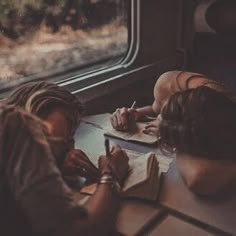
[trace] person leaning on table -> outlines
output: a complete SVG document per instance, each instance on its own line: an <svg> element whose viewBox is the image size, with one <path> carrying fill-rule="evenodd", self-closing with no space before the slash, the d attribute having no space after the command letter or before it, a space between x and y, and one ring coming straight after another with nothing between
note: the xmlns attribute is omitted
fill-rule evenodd
<svg viewBox="0 0 236 236"><path fill-rule="evenodd" d="M194 88L198 87L203 85L224 93L227 96L235 100L235 98L230 91L218 82L208 79L207 76L198 73L185 71L168 71L161 75L156 82L153 91L154 96L154 100L152 104L144 107L134 109L128 108L119 108L112 114L111 119L111 123L114 129L122 131L125 131L132 127L133 122L143 120L147 116L153 116L158 118L156 120L146 127L145 133L157 133L158 131L159 118L158 116L163 106L170 96L175 93L179 91L183 91L187 89Z"/></svg>
<svg viewBox="0 0 236 236"><path fill-rule="evenodd" d="M99 168L101 176L98 182L98 187L94 195L83 205L79 205L75 199L71 189L66 185L58 168L51 145L53 138L50 134L47 124L40 119L24 110L11 106L0 105L0 175L0 235L48 235L52 236L92 235L109 235L113 228L117 212L119 208L119 190L117 180L121 185L127 173L128 169L128 156L117 146L113 147L109 159L102 155L99 160Z"/></svg>
<svg viewBox="0 0 236 236"><path fill-rule="evenodd" d="M99 173L97 169L82 150L74 148L74 136L82 118L84 107L76 96L64 88L59 86L56 84L45 81L32 81L34 82L29 82L22 85L13 90L9 96L4 100L4 104L20 107L43 120L46 121L51 131L51 135L55 137L53 146L57 164L62 173L64 178L69 185L75 187L79 187L78 175L84 177L89 181L95 181L99 178Z"/></svg>
<svg viewBox="0 0 236 236"><path fill-rule="evenodd" d="M198 194L205 195L218 194L228 186L232 184L236 183L236 103L222 93L210 88L206 86L200 86L200 87L187 90L173 94L164 105L161 111L159 129L159 147L165 153L176 153L177 165L183 178L189 189Z"/></svg>

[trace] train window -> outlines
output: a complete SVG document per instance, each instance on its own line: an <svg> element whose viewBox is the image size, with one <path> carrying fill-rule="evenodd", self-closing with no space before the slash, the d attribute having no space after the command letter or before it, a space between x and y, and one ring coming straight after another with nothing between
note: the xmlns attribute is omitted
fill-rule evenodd
<svg viewBox="0 0 236 236"><path fill-rule="evenodd" d="M4 89L29 80L45 78L58 78L62 75L74 73L78 74L82 71L100 68L103 66L107 67L118 63L124 56L129 47L128 38L128 9L126 0L1 0L0 5L0 88Z"/></svg>

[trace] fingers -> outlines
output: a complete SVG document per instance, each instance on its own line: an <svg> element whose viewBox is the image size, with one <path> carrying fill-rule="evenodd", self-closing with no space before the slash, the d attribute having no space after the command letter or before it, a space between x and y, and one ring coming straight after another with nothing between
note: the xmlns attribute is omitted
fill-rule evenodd
<svg viewBox="0 0 236 236"><path fill-rule="evenodd" d="M121 150L121 147L118 145L114 145L113 147L112 145L111 154L114 153L115 153Z"/></svg>
<svg viewBox="0 0 236 236"><path fill-rule="evenodd" d="M150 135L158 135L159 131L160 130L156 127L145 127L145 130L144 128L142 132L145 134Z"/></svg>
<svg viewBox="0 0 236 236"><path fill-rule="evenodd" d="M111 122L113 127L114 128L118 130L124 130L126 129L127 121L128 123L127 119L128 115L127 114L127 109L125 108L118 108L113 114L111 118Z"/></svg>
<svg viewBox="0 0 236 236"><path fill-rule="evenodd" d="M158 124L153 122L151 123L144 128L142 132L145 134L152 135L158 135L159 133L159 126L157 125Z"/></svg>
<svg viewBox="0 0 236 236"><path fill-rule="evenodd" d="M84 152L80 150L71 150L68 154L65 162L63 168L64 174L76 174L86 178L86 179L91 180L95 180L100 177L100 173L112 171L119 181L121 181L126 176L128 169L128 162L129 160L127 155L125 151L121 149L121 147L115 144L112 148L111 152L109 157L104 156L100 156L98 163L99 165L99 169L95 167L93 163L92 163Z"/></svg>
<svg viewBox="0 0 236 236"><path fill-rule="evenodd" d="M88 163L81 163L79 166L75 167L77 169L77 173L81 176L87 178L89 180L94 180L98 178L100 174L98 169L95 169L89 165L86 164Z"/></svg>
<svg viewBox="0 0 236 236"><path fill-rule="evenodd" d="M111 170L109 166L110 161L110 157L102 156L100 156L98 162L99 169L101 174L107 173L111 172Z"/></svg>
<svg viewBox="0 0 236 236"><path fill-rule="evenodd" d="M133 121L137 121L138 119L138 111L136 109L132 108L128 108L129 118L129 119Z"/></svg>
<svg viewBox="0 0 236 236"><path fill-rule="evenodd" d="M111 119L111 123L114 129L123 131L128 129L128 127L129 113L128 108L118 108L112 115L110 121Z"/></svg>
<svg viewBox="0 0 236 236"><path fill-rule="evenodd" d="M100 156L99 161L99 168L101 171L101 173L106 172L108 169L108 172L111 171L117 180L121 183L128 172L129 164L128 166L129 159L125 151L121 149L121 147L117 145L113 146L113 147L109 157L104 156Z"/></svg>
<svg viewBox="0 0 236 236"><path fill-rule="evenodd" d="M81 150L79 149L73 149L69 151L67 155L69 158L74 159L79 159L77 158L84 159L88 159L87 155Z"/></svg>
<svg viewBox="0 0 236 236"><path fill-rule="evenodd" d="M149 135L159 135L159 128L160 120L160 116L158 116L156 120L150 123L146 126L145 127L142 132Z"/></svg>
<svg viewBox="0 0 236 236"><path fill-rule="evenodd" d="M78 164L70 163L66 163L68 164L64 166L64 174L65 172L69 174L72 173L77 173L79 175L84 177L89 176L94 176L96 177L98 173L98 169L93 166L88 162L82 161L82 160L77 163Z"/></svg>
<svg viewBox="0 0 236 236"><path fill-rule="evenodd" d="M88 163L95 168L97 167L90 161L90 160L86 154L81 150L77 149L73 149L69 155L69 157L68 157L70 160L74 162L74 164L78 164L82 161L85 161L83 162Z"/></svg>
<svg viewBox="0 0 236 236"><path fill-rule="evenodd" d="M128 157L125 151L122 149L121 148L119 145L115 145L112 147L111 156L111 160L114 158L123 158L128 160Z"/></svg>
<svg viewBox="0 0 236 236"><path fill-rule="evenodd" d="M70 151L67 155L65 160L65 164L73 165L75 166L79 165L83 162L89 162L89 160L86 154L80 150L74 150L74 149Z"/></svg>
<svg viewBox="0 0 236 236"><path fill-rule="evenodd" d="M77 149L77 150L74 149L69 152L64 163L63 168L63 172L69 174L77 174L83 177L91 179L95 179L98 178L99 174L99 170L98 169L89 159L86 154L82 151Z"/></svg>

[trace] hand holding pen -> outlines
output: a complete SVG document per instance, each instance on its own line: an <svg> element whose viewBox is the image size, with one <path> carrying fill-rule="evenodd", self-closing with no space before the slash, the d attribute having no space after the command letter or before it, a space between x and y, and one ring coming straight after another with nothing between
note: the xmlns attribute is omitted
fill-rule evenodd
<svg viewBox="0 0 236 236"><path fill-rule="evenodd" d="M110 143L108 138L105 138L105 142L104 142L106 154L107 157L111 156L110 155Z"/></svg>
<svg viewBox="0 0 236 236"><path fill-rule="evenodd" d="M108 174L112 174L112 170L110 165L111 157L110 147L110 143L108 138L105 138L104 144L105 148L105 156L102 156L103 158L100 157L99 160L98 165L99 163L99 167L101 170L101 175Z"/></svg>
<svg viewBox="0 0 236 236"><path fill-rule="evenodd" d="M117 145L113 146L111 150L110 151L109 139L105 139L105 143L106 156L100 156L98 164L99 168L101 172L101 175L108 173L112 174L117 180L120 184L122 183L128 172L129 167L128 162L129 160L127 155L125 151L124 151Z"/></svg>
<svg viewBox="0 0 236 236"><path fill-rule="evenodd" d="M138 114L137 110L135 108L136 102L135 100L130 108L124 108L126 107L116 109L116 111L112 114L111 119L111 123L114 129L122 131L127 131L135 122L137 118L137 114Z"/></svg>
<svg viewBox="0 0 236 236"><path fill-rule="evenodd" d="M134 101L131 107L130 108L130 109L134 109L136 105L136 101Z"/></svg>
<svg viewBox="0 0 236 236"><path fill-rule="evenodd" d="M100 175L98 168L94 165L83 151L78 149L74 149L70 150L66 156L66 157L62 166L62 172L64 177L67 177L78 176L84 177L89 181L95 182L99 177Z"/></svg>

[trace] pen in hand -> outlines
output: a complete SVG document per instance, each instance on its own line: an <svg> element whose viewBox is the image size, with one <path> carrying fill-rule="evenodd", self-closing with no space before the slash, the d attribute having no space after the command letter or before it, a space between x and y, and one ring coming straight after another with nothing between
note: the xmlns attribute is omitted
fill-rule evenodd
<svg viewBox="0 0 236 236"><path fill-rule="evenodd" d="M130 109L134 109L135 105L136 105L136 101L134 101L131 107L130 108Z"/></svg>
<svg viewBox="0 0 236 236"><path fill-rule="evenodd" d="M107 158L109 155L110 157L110 143L108 138L105 138L105 144L104 142L105 145L105 149Z"/></svg>
<svg viewBox="0 0 236 236"><path fill-rule="evenodd" d="M126 130L135 130L137 128L136 125L136 113L138 113L134 111L130 111L127 115L127 123L125 129ZM133 109L135 109L136 103L136 102L135 100L130 108L130 110Z"/></svg>

